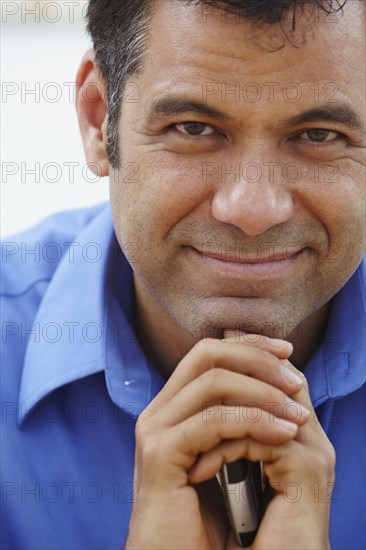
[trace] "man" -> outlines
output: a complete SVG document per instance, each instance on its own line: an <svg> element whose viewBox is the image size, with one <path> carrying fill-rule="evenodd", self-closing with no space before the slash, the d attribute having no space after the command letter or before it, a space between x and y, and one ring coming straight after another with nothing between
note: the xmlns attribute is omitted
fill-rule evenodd
<svg viewBox="0 0 366 550"><path fill-rule="evenodd" d="M302 1L270 1L91 0L87 18L95 49L86 53L78 71L77 109L86 157L99 173L110 177L111 205L60 214L3 246L3 404L3 548L178 548L236 548L236 543L214 478L223 463L243 458L261 462L273 492L252 549L365 548L365 483L365 293L364 289L365 213L365 10L363 2ZM29 259L24 254L32 244L39 253Z"/></svg>

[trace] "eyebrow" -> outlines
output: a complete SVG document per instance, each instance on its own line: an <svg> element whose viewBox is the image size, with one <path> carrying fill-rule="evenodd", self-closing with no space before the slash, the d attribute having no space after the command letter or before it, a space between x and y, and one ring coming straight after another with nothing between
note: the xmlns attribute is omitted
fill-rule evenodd
<svg viewBox="0 0 366 550"><path fill-rule="evenodd" d="M345 103L338 103L337 105L329 106L322 106L308 110L286 120L286 124L293 125L300 125L309 122L320 121L324 121L338 123L355 130L364 131L364 125L361 119L357 113L352 107Z"/></svg>
<svg viewBox="0 0 366 550"><path fill-rule="evenodd" d="M343 102L332 105L324 105L304 111L284 121L283 125L295 126L310 122L323 121L337 123L357 131L365 131L364 125L361 119L357 113L349 104ZM154 121L156 118L165 117L186 113L194 113L221 120L231 120L230 116L204 102L196 100L183 96L166 95L154 101L149 110L148 117L150 121Z"/></svg>
<svg viewBox="0 0 366 550"><path fill-rule="evenodd" d="M203 102L182 96L180 97L168 95L155 100L150 107L148 116L150 121L156 118L165 117L190 112L222 120L229 120L230 117L221 111Z"/></svg>

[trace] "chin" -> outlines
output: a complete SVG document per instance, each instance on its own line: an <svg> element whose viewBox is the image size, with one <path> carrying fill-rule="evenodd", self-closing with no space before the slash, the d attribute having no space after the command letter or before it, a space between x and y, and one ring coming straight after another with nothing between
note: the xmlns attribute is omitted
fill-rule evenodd
<svg viewBox="0 0 366 550"><path fill-rule="evenodd" d="M283 319L270 318L267 316L253 316L249 319L243 316L221 315L214 315L210 316L205 316L203 320L196 319L190 323L184 322L183 327L197 340L209 338L215 338L220 339L224 338L224 330L238 331L266 336L273 338L278 338L282 339L286 338L289 334L295 330L299 323L288 321L284 322Z"/></svg>

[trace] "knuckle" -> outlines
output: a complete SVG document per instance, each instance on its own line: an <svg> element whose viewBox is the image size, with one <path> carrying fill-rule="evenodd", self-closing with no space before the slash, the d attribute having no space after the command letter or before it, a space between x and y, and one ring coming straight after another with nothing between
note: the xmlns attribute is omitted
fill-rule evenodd
<svg viewBox="0 0 366 550"><path fill-rule="evenodd" d="M209 347L212 346L216 346L217 344L217 339L207 337L202 339L196 345Z"/></svg>
<svg viewBox="0 0 366 550"><path fill-rule="evenodd" d="M309 393L309 388L308 381L306 377L303 373L302 371L296 370L296 374L300 377L303 383L303 387L306 391L308 395Z"/></svg>
<svg viewBox="0 0 366 550"><path fill-rule="evenodd" d="M313 458L313 466L316 471L326 477L329 478L333 477L335 465L335 452L333 446L330 444L328 444L327 447L318 452Z"/></svg>
<svg viewBox="0 0 366 550"><path fill-rule="evenodd" d="M204 354L208 353L214 348L216 348L217 344L217 340L216 340L212 338L205 338L200 340L193 346L192 350L194 350L198 353L200 354Z"/></svg>
<svg viewBox="0 0 366 550"><path fill-rule="evenodd" d="M138 444L142 444L148 436L150 431L149 428L147 420L145 420L143 413L138 417L135 428L135 433L136 443Z"/></svg>
<svg viewBox="0 0 366 550"><path fill-rule="evenodd" d="M196 343L190 351L189 354L190 356L200 363L201 370L213 368L215 359L217 355L217 341L213 339L208 338L207 340L201 340Z"/></svg>
<svg viewBox="0 0 366 550"><path fill-rule="evenodd" d="M326 453L326 459L328 467L331 471L334 471L335 466L336 462L336 455L334 447L329 443L325 455Z"/></svg>
<svg viewBox="0 0 366 550"><path fill-rule="evenodd" d="M212 390L216 388L220 387L220 384L225 373L224 374L224 369L220 368L215 368L205 371L200 377L201 381L208 390Z"/></svg>
<svg viewBox="0 0 366 550"><path fill-rule="evenodd" d="M141 462L146 466L150 466L159 460L159 455L162 447L160 434L156 434L146 437L141 445L140 444L139 453Z"/></svg>
<svg viewBox="0 0 366 550"><path fill-rule="evenodd" d="M136 428L141 428L141 427L144 423L147 418L148 418L147 409L144 409L138 417L137 420L136 424Z"/></svg>

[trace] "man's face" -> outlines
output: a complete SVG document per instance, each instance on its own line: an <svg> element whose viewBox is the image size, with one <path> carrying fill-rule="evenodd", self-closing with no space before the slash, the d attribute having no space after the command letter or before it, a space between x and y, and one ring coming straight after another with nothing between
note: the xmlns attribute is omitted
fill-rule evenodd
<svg viewBox="0 0 366 550"><path fill-rule="evenodd" d="M122 108L119 130L121 169L111 175L111 204L118 240L132 262L137 291L196 338L201 338L208 328L211 336L221 337L223 328L237 328L283 338L330 299L343 285L358 266L365 250L365 94L363 6L358 2L348 2L344 13L328 19L319 11L319 21L304 16L298 21L295 41L306 39L301 48L283 41L277 25L254 29L248 21L233 20L200 6L187 6L172 0L161 0L154 5L148 53L140 76L130 81ZM274 50L273 45L285 45Z"/></svg>

